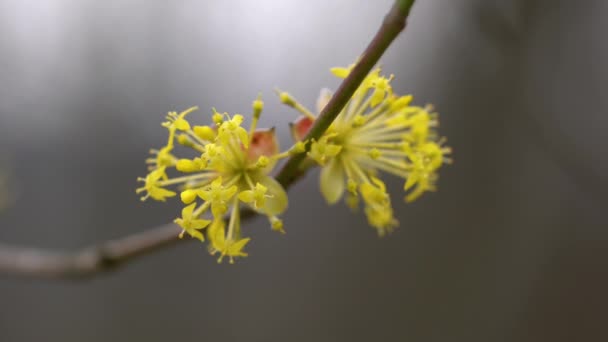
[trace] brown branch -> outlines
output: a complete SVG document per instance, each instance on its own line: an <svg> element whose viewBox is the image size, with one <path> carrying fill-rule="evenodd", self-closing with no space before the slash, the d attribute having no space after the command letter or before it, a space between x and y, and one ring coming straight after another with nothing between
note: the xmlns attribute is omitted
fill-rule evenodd
<svg viewBox="0 0 608 342"><path fill-rule="evenodd" d="M0 275L4 274L47 278L85 279L117 268L137 258L151 253L159 249L171 246L181 242L194 241L198 240L188 238L180 239L178 235L182 228L172 223L161 226L113 240L106 241L102 243L89 246L74 253L45 251L41 249L26 247L19 247L0 244ZM251 219L257 215L254 211L246 209L241 212L241 217L243 221Z"/></svg>
<svg viewBox="0 0 608 342"><path fill-rule="evenodd" d="M110 240L97 245L92 245L74 253L66 253L52 252L34 248L17 247L0 244L0 274L7 274L51 278L86 278L104 271L112 270L137 257L145 255L161 248L170 246L181 240L177 238L180 231L179 227L174 224L167 224L162 226L114 240Z"/></svg>
<svg viewBox="0 0 608 342"><path fill-rule="evenodd" d="M173 245L180 240L178 236L180 228L173 224L168 224L156 228L117 239L90 246L74 253L65 253L51 252L33 248L15 247L0 244L0 274L8 274L37 277L83 279L114 269L129 261L159 249ZM397 0L385 18L382 25L349 75L342 83L330 101L322 111L306 138L307 140L318 139L332 123L372 68L394 40L404 28L414 0ZM287 189L306 173L299 166L306 157L303 153L289 159L276 178ZM246 220L256 215L252 210L244 210L241 219ZM191 241L190 238L182 241Z"/></svg>

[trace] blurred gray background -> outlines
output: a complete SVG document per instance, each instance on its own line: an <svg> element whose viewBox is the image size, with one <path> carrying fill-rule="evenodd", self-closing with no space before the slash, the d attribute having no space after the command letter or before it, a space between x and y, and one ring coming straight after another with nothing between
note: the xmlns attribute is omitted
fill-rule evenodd
<svg viewBox="0 0 608 342"><path fill-rule="evenodd" d="M606 147L608 63L606 1L526 0L418 0L405 34L398 38L381 62L386 72L397 74L394 86L398 93L413 93L418 104L433 102L442 116L441 131L454 149L455 164L441 171L440 190L410 205L401 204L401 181L390 179L401 227L391 236L380 240L361 215L353 215L343 204L327 208L319 194L315 172L290 191L290 209L284 216L287 235L271 233L265 220L250 221L245 228L254 239L249 247L250 257L233 266L217 264L200 244L183 244L139 260L118 271L82 283L0 277L0 341L479 341L608 341L608 227L605 216L608 188ZM312 107L321 86L338 87L327 68L350 63L361 53L392 1L59 1L0 0L0 165L10 176L11 204L0 213L0 242L66 250L140 231L174 219L180 204L140 203L134 192L136 177L144 175L148 148L162 145L166 132L159 126L165 112L200 105L201 121L212 105L223 111L249 113L250 103L260 90L265 96L264 126L278 126L283 147L290 144L286 126L296 114L280 105L271 90L278 85Z"/></svg>

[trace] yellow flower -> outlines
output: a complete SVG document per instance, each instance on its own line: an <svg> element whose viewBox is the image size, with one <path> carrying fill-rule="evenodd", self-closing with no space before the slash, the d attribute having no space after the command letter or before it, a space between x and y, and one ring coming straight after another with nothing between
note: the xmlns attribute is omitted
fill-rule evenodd
<svg viewBox="0 0 608 342"><path fill-rule="evenodd" d="M411 106L412 95L398 96L394 94L391 84L393 76L383 77L379 68L372 71L365 79L322 137L316 141L311 142L309 157L321 165L320 184L321 192L329 204L333 204L344 197L350 208L357 209L361 201L365 207L365 213L370 224L377 229L380 236L390 232L398 223L394 217L390 197L382 181L378 177L381 171L405 179L404 189L411 192L406 196L406 201L410 202L426 192L435 190L438 171L443 164L451 161L447 157L450 151L437 136L435 129L438 124L437 114L432 112L432 106L422 107ZM286 92L281 92L282 102L299 111L303 115L291 125L292 135L296 141L302 140L317 117ZM323 89L317 103L317 111L320 112L330 99L330 92ZM344 68L331 68L332 73L341 78L347 77L354 65Z"/></svg>
<svg viewBox="0 0 608 342"><path fill-rule="evenodd" d="M247 131L240 125L243 121L243 116L238 114L233 116L233 118L223 122L220 126L218 132L218 137L223 144L227 144L230 140L236 138L247 148L249 141L249 137Z"/></svg>
<svg viewBox="0 0 608 342"><path fill-rule="evenodd" d="M274 130L257 130L257 123L263 107L263 103L259 97L252 103L253 113L251 125L248 130L243 127L244 117L238 114L232 116L213 110L212 125L191 125L186 116L194 111L196 106L178 114L174 112L168 114L163 126L167 128L170 135L166 145L154 154L158 155L153 161L154 166L148 176L139 180L145 183L137 192L148 192L142 199L150 198L162 201L173 196L177 194L166 187L176 187L180 189L180 197L185 206L182 211L182 216L174 221L184 229L180 235L186 234L203 241L203 234L199 231L212 222L207 231L212 253L220 253L220 261L225 255L232 259L247 255L243 250L250 238L241 238L240 216L239 207L243 204L268 217L272 229L282 231L282 222L276 217L286 210L288 203L287 194L281 185L269 175L277 161L293 154L293 148L280 154ZM192 151L189 157L175 157L175 139L182 146ZM228 213L228 230L224 229L224 217Z"/></svg>
<svg viewBox="0 0 608 342"><path fill-rule="evenodd" d="M146 163L151 164L148 169L152 170L157 169L163 167L170 167L174 165L177 159L171 153L173 146L166 146L158 150L153 150L155 149L150 150L150 153L156 155L156 157L147 159Z"/></svg>
<svg viewBox="0 0 608 342"><path fill-rule="evenodd" d="M161 167L154 170L147 175L145 179L139 178L138 180L146 182L145 183L144 187L138 188L135 193L140 193L146 191L147 193L143 198L142 196L142 201L150 197L156 200L161 201L166 201L166 198L172 197L176 195L176 193L172 191L162 188L160 184L160 179L166 176L165 171L165 167Z"/></svg>
<svg viewBox="0 0 608 342"><path fill-rule="evenodd" d="M268 189L263 184L257 183L254 188L255 189L242 191L239 195L240 200L246 203L253 203L255 208L262 208L265 206L266 198L270 196L266 194Z"/></svg>
<svg viewBox="0 0 608 342"><path fill-rule="evenodd" d="M370 99L371 99L370 106L374 107L383 101L386 95L392 95L392 87L390 86L390 82L393 78L392 74L390 78L378 77L372 81L372 86L374 89Z"/></svg>
<svg viewBox="0 0 608 342"><path fill-rule="evenodd" d="M393 216L393 211L389 195L386 191L386 185L379 179L374 176L370 177L371 183L362 183L360 186L360 193L366 205L365 209L365 213L368 219L369 224L376 228L380 236L384 236L386 233L390 233L398 224L398 222Z"/></svg>
<svg viewBox="0 0 608 342"><path fill-rule="evenodd" d="M238 186L234 185L227 187L222 186L222 180L221 176L217 177L211 184L211 185L202 189L198 190L198 196L208 203L210 203L213 216L217 218L225 214L227 210L228 202L234 195L238 191Z"/></svg>
<svg viewBox="0 0 608 342"><path fill-rule="evenodd" d="M188 232L187 233L194 238L204 241L204 237L200 230L208 226L211 221L210 220L198 219L193 218L193 214L196 204L192 203L193 204L189 205L182 209L182 217L175 219L175 223L179 225L183 230L179 237L182 238L184 233Z"/></svg>
<svg viewBox="0 0 608 342"><path fill-rule="evenodd" d="M444 155L450 150L446 148L442 148L439 144L432 142L428 142L415 151L408 152L408 156L411 162L408 166L409 176L404 186L404 190L414 189L405 198L406 202L411 202L418 198L426 191L435 191L437 178L438 178L437 171L442 165L445 159Z"/></svg>
<svg viewBox="0 0 608 342"><path fill-rule="evenodd" d="M310 151L308 154L308 156L316 161L321 165L325 164L326 160L334 157L339 154L343 146L341 146L328 142L329 136L323 136L317 141L312 142Z"/></svg>
<svg viewBox="0 0 608 342"><path fill-rule="evenodd" d="M228 256L231 264L234 263L234 257L245 257L249 255L242 250L250 240L250 238L240 238L226 237L225 224L223 220L215 220L210 227L208 231L208 236L211 242L211 246L210 251L212 255L219 253L218 263L221 263L224 257Z"/></svg>
<svg viewBox="0 0 608 342"><path fill-rule="evenodd" d="M277 231L284 234L285 232L284 228L283 227L283 221L275 216L271 216L273 217L270 217L270 221L272 229L273 230Z"/></svg>

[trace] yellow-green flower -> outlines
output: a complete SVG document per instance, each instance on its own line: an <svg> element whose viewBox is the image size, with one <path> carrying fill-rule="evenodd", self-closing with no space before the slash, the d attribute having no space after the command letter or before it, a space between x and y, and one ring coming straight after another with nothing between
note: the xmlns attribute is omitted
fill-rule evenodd
<svg viewBox="0 0 608 342"><path fill-rule="evenodd" d="M404 189L409 192L405 198L408 202L413 201L425 192L436 190L437 173L443 164L451 160L445 156L451 152L437 137L435 129L438 124L437 114L432 111L432 106L420 107L411 105L412 95L400 96L394 95L391 83L393 76L383 77L379 68L371 72L365 79L333 123L321 138L312 142L308 156L322 167L320 178L321 192L329 204L333 204L344 197L350 208L357 209L362 199L369 224L376 228L381 236L389 232L399 224L394 217L390 197L383 182L379 178L380 171L405 179ZM317 116L285 92L278 92L283 103L299 111L303 115L291 125L292 135L296 141L302 141ZM331 97L331 93L323 89L317 103L317 112L321 111ZM332 73L341 78L347 77L354 65L344 68L332 68Z"/></svg>
<svg viewBox="0 0 608 342"><path fill-rule="evenodd" d="M193 215L196 205L197 204L193 203L187 206L182 209L182 218L177 218L174 222L178 224L183 230L179 237L182 238L185 232L194 238L204 241L204 235L199 231L208 226L211 221L210 220L198 219L193 218Z"/></svg>
<svg viewBox="0 0 608 342"><path fill-rule="evenodd" d="M264 207L265 203L267 197L272 197L266 194L268 190L268 188L258 182L252 190L248 190L242 191L239 195L240 200L246 203L253 203L254 207L259 209Z"/></svg>
<svg viewBox="0 0 608 342"><path fill-rule="evenodd" d="M238 222L238 209L235 209L236 213L231 217L229 225L229 231L228 236L226 233L224 220L220 219L213 222L210 227L208 232L208 236L211 242L211 245L209 249L212 255L219 253L220 255L217 262L221 262L224 257L228 256L230 260L230 263L234 263L234 257L245 257L249 254L243 252L243 249L250 240L250 238L241 238L229 233Z"/></svg>
<svg viewBox="0 0 608 342"><path fill-rule="evenodd" d="M180 237L185 233L202 241L204 240L203 229L207 229L211 253L220 253L219 262L227 255L232 263L234 257L242 257L248 255L243 250L249 239L241 237L240 216L240 205L245 205L267 217L273 230L283 231L282 222L277 216L286 210L288 204L287 195L282 186L269 175L277 161L304 149L298 145L280 154L274 130L258 130L257 124L263 108L263 103L259 97L253 104L253 120L248 130L242 127L244 118L241 114L231 115L213 110L212 125L191 125L186 116L198 108L194 107L180 113L170 112L162 126L168 129L169 137L166 145L151 152L156 156L146 161L150 164L150 173L144 178L139 178L144 184L136 193L145 193L141 200L149 198L162 201L177 194L172 188L179 188L181 201L186 205L182 211L182 217L174 220L183 230ZM176 157L177 150L191 151L181 157ZM228 229L225 229L224 216L229 214Z"/></svg>
<svg viewBox="0 0 608 342"><path fill-rule="evenodd" d="M166 198L172 197L176 195L176 193L172 191L162 188L163 181L161 181L162 178L166 178L165 167L161 166L162 167L157 168L152 171L144 178L137 179L145 183L144 187L136 189L136 193L147 192L147 194L141 198L142 201L150 197L158 201L166 201Z"/></svg>

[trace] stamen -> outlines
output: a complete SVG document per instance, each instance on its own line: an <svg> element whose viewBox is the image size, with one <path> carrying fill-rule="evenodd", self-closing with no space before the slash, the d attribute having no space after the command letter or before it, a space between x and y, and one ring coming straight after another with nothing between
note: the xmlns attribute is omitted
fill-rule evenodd
<svg viewBox="0 0 608 342"><path fill-rule="evenodd" d="M272 156L271 158L274 160L278 160L286 158L292 155L291 150L291 149L286 151Z"/></svg>
<svg viewBox="0 0 608 342"><path fill-rule="evenodd" d="M359 111L361 104L366 97L368 90L366 90L362 92L358 89L353 96L349 101L347 111L343 112L343 116L342 120L343 120L348 123L349 118Z"/></svg>
<svg viewBox="0 0 608 342"><path fill-rule="evenodd" d="M373 160L370 158L362 158L361 163L371 168L376 168L382 170L386 172L402 178L407 178L409 174L406 170L395 166L390 164L384 163L383 161Z"/></svg>
<svg viewBox="0 0 608 342"><path fill-rule="evenodd" d="M156 183L158 186L163 187L168 185L172 185L189 181L196 180L204 178L211 178L215 176L217 174L213 173L208 172L210 173L202 173L195 175L186 176L165 180L167 181L161 181Z"/></svg>
<svg viewBox="0 0 608 342"><path fill-rule="evenodd" d="M371 141L355 142L354 141L349 143L349 149L351 146L354 147L368 148L391 149L397 149L401 150L403 147L403 142L375 142Z"/></svg>
<svg viewBox="0 0 608 342"><path fill-rule="evenodd" d="M345 158L340 158L340 160L346 173L348 179L356 180L351 169L349 165L350 164L345 161Z"/></svg>
<svg viewBox="0 0 608 342"><path fill-rule="evenodd" d="M254 185L248 173L244 173L245 179L250 188L250 189L254 189L255 186Z"/></svg>
<svg viewBox="0 0 608 342"><path fill-rule="evenodd" d="M359 164L354 162L351 158L347 161L348 165L348 169L349 167L359 178L359 182L370 182L369 178Z"/></svg>
<svg viewBox="0 0 608 342"><path fill-rule="evenodd" d="M305 116L312 120L316 120L316 115L314 114L308 109L291 96L288 92L284 92L277 88L275 88L275 91L279 97L282 103L287 105L295 109Z"/></svg>
<svg viewBox="0 0 608 342"><path fill-rule="evenodd" d="M251 146L253 137L260 117L263 109L263 103L261 99L261 93L259 93L257 99L253 102L252 106L253 110L252 120L249 132L249 146Z"/></svg>
<svg viewBox="0 0 608 342"><path fill-rule="evenodd" d="M235 225L239 225L240 217L239 215L240 213L238 202L238 196L234 196L232 212L231 212L229 224L228 231L226 238L228 241L232 240L235 232Z"/></svg>
<svg viewBox="0 0 608 342"><path fill-rule="evenodd" d="M185 132L195 141L192 143L197 143L195 144L199 145L204 148L205 144L206 145L208 144L198 136L196 135L192 129L190 129Z"/></svg>
<svg viewBox="0 0 608 342"><path fill-rule="evenodd" d="M351 111L347 114L350 114L344 118L349 119L356 116L360 115L360 116L364 114L366 109L369 107L371 102L372 96L370 95L369 97L368 95L364 102L357 107L356 107Z"/></svg>
<svg viewBox="0 0 608 342"><path fill-rule="evenodd" d="M205 212L207 211L211 204L211 202L205 202L194 211L192 215L193 218L197 218Z"/></svg>

